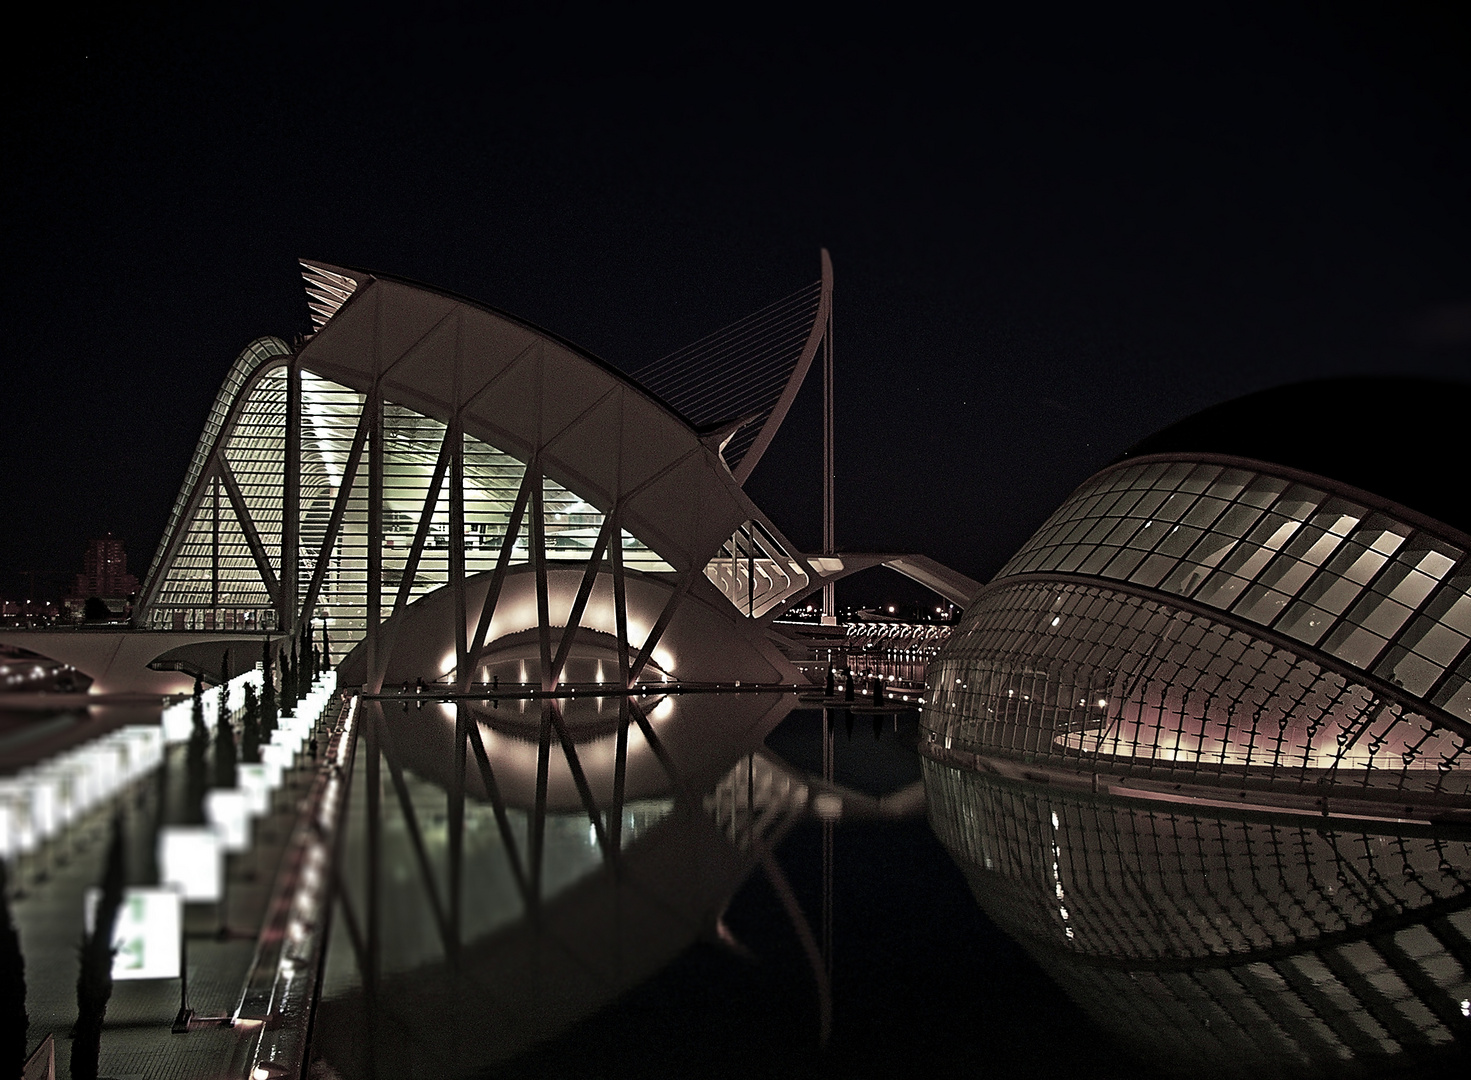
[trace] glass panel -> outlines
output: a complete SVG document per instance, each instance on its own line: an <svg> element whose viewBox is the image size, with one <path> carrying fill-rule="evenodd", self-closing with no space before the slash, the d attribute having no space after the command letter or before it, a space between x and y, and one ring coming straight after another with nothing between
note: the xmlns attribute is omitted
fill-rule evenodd
<svg viewBox="0 0 1471 1080"><path fill-rule="evenodd" d="M1241 538L1261 515L1261 511L1257 508L1245 505L1236 505L1229 510L1212 526L1214 531L1236 538Z"/></svg>
<svg viewBox="0 0 1471 1080"><path fill-rule="evenodd" d="M1405 646L1444 667L1450 665L1465 648L1468 638L1446 625L1422 620L1427 623L1422 633L1415 633L1421 621L1417 621L1417 626L1402 639Z"/></svg>
<svg viewBox="0 0 1471 1080"><path fill-rule="evenodd" d="M1315 644L1327 631L1333 619L1331 615L1302 601L1298 601L1292 605L1275 628L1307 644Z"/></svg>
<svg viewBox="0 0 1471 1080"><path fill-rule="evenodd" d="M1184 555L1198 538L1203 535L1201 530L1185 525L1180 525L1172 528L1156 549L1157 554L1178 558Z"/></svg>
<svg viewBox="0 0 1471 1080"><path fill-rule="evenodd" d="M1129 574L1145 556L1145 551L1133 548L1126 548L1119 552L1103 571L1103 576L1111 578L1122 579L1127 578Z"/></svg>
<svg viewBox="0 0 1471 1080"><path fill-rule="evenodd" d="M1445 668L1401 647L1394 647L1378 667L1376 673L1390 683L1418 696L1423 696L1440 676Z"/></svg>
<svg viewBox="0 0 1471 1080"><path fill-rule="evenodd" d="M1197 494L1204 491L1221 472L1221 467L1207 464L1197 464L1191 472L1180 484L1180 490Z"/></svg>
<svg viewBox="0 0 1471 1080"><path fill-rule="evenodd" d="M1235 610L1238 615L1265 626L1270 625L1286 606L1291 598L1287 595L1258 584L1248 589Z"/></svg>
<svg viewBox="0 0 1471 1080"><path fill-rule="evenodd" d="M1090 551L1078 568L1078 572L1086 574L1098 574L1101 569L1119 549L1109 546L1099 546Z"/></svg>
<svg viewBox="0 0 1471 1080"><path fill-rule="evenodd" d="M1367 668L1385 645L1388 640L1360 627L1346 624L1339 627L1328 640L1325 646L1325 651L1358 667Z"/></svg>
<svg viewBox="0 0 1471 1080"><path fill-rule="evenodd" d="M1255 478L1255 474L1234 468L1228 468L1223 470L1210 487L1210 494L1228 501L1235 501L1249 482Z"/></svg>
<svg viewBox="0 0 1471 1080"><path fill-rule="evenodd" d="M1183 520L1190 525L1204 527L1211 525L1229 505L1222 500L1208 496L1202 496L1185 516Z"/></svg>
<svg viewBox="0 0 1471 1080"><path fill-rule="evenodd" d="M1288 486L1288 482L1272 476L1259 475L1254 477L1240 497L1241 502L1263 509L1273 505L1277 498Z"/></svg>
<svg viewBox="0 0 1471 1080"><path fill-rule="evenodd" d="M1400 577L1399 582L1386 590L1394 600L1411 608L1418 608L1437 584L1436 579L1407 569L1395 575ZM1390 583L1381 581L1379 588L1383 589Z"/></svg>
<svg viewBox="0 0 1471 1080"><path fill-rule="evenodd" d="M1162 522L1171 522L1178 521L1194 503L1195 496L1187 493L1173 493L1164 501L1154 514L1155 519Z"/></svg>
<svg viewBox="0 0 1471 1080"><path fill-rule="evenodd" d="M1129 577L1132 582L1151 588L1157 586L1159 582L1178 561L1175 557L1157 554L1153 554Z"/></svg>
<svg viewBox="0 0 1471 1080"><path fill-rule="evenodd" d="M1228 609L1249 583L1246 579L1228 574L1223 571L1216 571L1197 595L1196 599L1222 609Z"/></svg>

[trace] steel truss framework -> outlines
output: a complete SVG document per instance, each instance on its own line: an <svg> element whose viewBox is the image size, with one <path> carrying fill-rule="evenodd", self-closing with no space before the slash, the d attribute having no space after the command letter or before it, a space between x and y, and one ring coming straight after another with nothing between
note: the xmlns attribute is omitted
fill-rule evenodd
<svg viewBox="0 0 1471 1080"><path fill-rule="evenodd" d="M592 588L601 575L611 577L617 597L619 649L631 654L620 677L635 682L690 588L719 588L748 621L794 599L821 576L746 497L720 457L722 433L703 435L625 377L546 333L480 306L391 279L311 265L307 273L319 330L296 352L274 338L255 342L239 357L218 397L138 606L137 621L158 628L297 631L309 624L325 627L337 660L362 640L369 655L367 689L377 690L394 647L391 615L442 585L456 592L456 686L467 690L508 572L528 565L536 575L542 639L540 688L556 688ZM666 580L672 586L665 609L640 620L649 633L629 644L623 586L628 572ZM564 626L547 624L546 566L570 561L585 566L584 582ZM465 578L489 574L490 589L477 621L464 608Z"/></svg>

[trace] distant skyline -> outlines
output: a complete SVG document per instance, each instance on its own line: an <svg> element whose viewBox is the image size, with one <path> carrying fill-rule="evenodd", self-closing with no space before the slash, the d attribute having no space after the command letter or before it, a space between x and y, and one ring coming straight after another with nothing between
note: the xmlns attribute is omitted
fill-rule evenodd
<svg viewBox="0 0 1471 1080"><path fill-rule="evenodd" d="M225 369L251 338L307 331L298 255L414 278L508 310L631 370L817 278L819 246L832 250L836 281L839 547L921 551L976 577L989 577L1074 486L1143 436L1204 407L1274 384L1357 372L1471 379L1470 67L1464 16L1411 7L1388 14L1326 14L1314 6L1264 5L1254 10L1124 13L1058 7L954 23L921 13L886 19L672 26L654 13L569 7L479 20L444 9L400 22L372 11L206 17L191 8L159 15L67 17L37 36L5 79L0 177L6 388L0 586L23 570L76 572L88 538L115 533L142 577ZM796 543L820 543L815 378L748 486ZM1413 418L1310 417L1304 423L1364 423L1366 437L1413 438Z"/></svg>

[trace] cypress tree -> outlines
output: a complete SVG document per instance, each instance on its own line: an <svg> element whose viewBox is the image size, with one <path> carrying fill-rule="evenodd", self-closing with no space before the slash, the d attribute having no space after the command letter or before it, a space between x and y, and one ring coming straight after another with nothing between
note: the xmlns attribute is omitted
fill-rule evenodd
<svg viewBox="0 0 1471 1080"><path fill-rule="evenodd" d="M263 691L261 736L262 740L268 740L277 725L277 700L272 650L267 637L263 651Z"/></svg>
<svg viewBox="0 0 1471 1080"><path fill-rule="evenodd" d="M191 739L199 738L208 739L208 731L205 725L202 697L203 690L202 679L201 675L196 675L193 691L192 710L192 726Z"/></svg>
<svg viewBox="0 0 1471 1080"><path fill-rule="evenodd" d="M203 799L208 786L207 758L210 739L208 730L205 725L202 697L202 679L196 675L192 711L192 728L187 748L186 765L186 819L192 823L203 823Z"/></svg>
<svg viewBox="0 0 1471 1080"><path fill-rule="evenodd" d="M245 692L242 741L242 761L249 764L260 763L260 706L253 684L246 683Z"/></svg>
<svg viewBox="0 0 1471 1080"><path fill-rule="evenodd" d="M215 751L214 755L215 777L215 787L229 789L236 786L236 767L237 755L234 732L226 700L226 687L222 684L220 704L215 735Z"/></svg>
<svg viewBox="0 0 1471 1080"><path fill-rule="evenodd" d="M25 1063L29 1020L26 1010L26 987L24 958L9 906L7 870L5 861L0 858L0 1075L19 1076Z"/></svg>
<svg viewBox="0 0 1471 1080"><path fill-rule="evenodd" d="M325 672L331 670L330 640L325 625L323 629L321 652L321 666L320 671Z"/></svg>
<svg viewBox="0 0 1471 1080"><path fill-rule="evenodd" d="M283 650L281 664L280 712L282 716L289 717L294 716L295 711L294 674L292 667L291 651Z"/></svg>
<svg viewBox="0 0 1471 1080"><path fill-rule="evenodd" d="M100 1055L100 1040L107 1006L112 990L113 934L124 891L123 834L121 816L113 816L112 835L101 887L102 893L95 914L92 932L83 936L80 948L80 967L77 985L78 1017L74 1028L71 1052L71 1075L74 1080L97 1080Z"/></svg>

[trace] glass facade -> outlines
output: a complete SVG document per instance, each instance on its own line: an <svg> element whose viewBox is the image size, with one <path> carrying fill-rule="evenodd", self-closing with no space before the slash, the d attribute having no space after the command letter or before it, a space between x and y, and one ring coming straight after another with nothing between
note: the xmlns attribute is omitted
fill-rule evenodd
<svg viewBox="0 0 1471 1080"><path fill-rule="evenodd" d="M1444 536L1337 493L1260 470L1199 461L1148 460L1108 469L1081 487L1017 554L973 604L929 670L924 721L927 743L938 751L995 754L1117 774L1304 790L1323 784L1438 799L1460 799L1471 789L1467 729L1455 721L1471 721L1471 575L1462 548Z"/></svg>
<svg viewBox="0 0 1471 1080"><path fill-rule="evenodd" d="M223 425L233 403L222 392L191 478L203 477L215 437L223 439L223 457L239 488L248 521L240 521L219 471L207 476L200 502L185 526L177 552L162 574L149 614L149 625L162 629L267 629L276 625L277 607L249 537L252 531L275 579L280 580L286 451L288 375L283 362L257 373L228 432ZM345 475L366 395L307 370L301 371L301 447L297 597L305 598L322 562L314 622L326 628L337 660L364 635L366 623L368 544L368 457L363 453L354 478ZM446 434L446 424L398 404L385 401L382 584L381 611L391 612L405 573L412 543L425 509ZM525 463L467 434L463 440L466 573L472 575L494 568L525 471ZM604 515L561 484L542 478L547 559L586 562L602 528ZM431 511L427 538L409 594L410 601L449 582L450 481L447 470ZM671 572L673 567L625 530L622 535L624 565L639 572ZM344 482L352 485L335 543L324 551L332 510ZM512 565L528 562L524 526L513 550ZM233 373L225 390L239 395L249 379ZM246 351L258 364L280 354ZM179 503L187 509L187 488Z"/></svg>
<svg viewBox="0 0 1471 1080"><path fill-rule="evenodd" d="M1464 738L1399 702L1390 701L1302 653L1293 652L1206 617L1171 608L1167 602L1087 583L1023 580L990 590L974 606L930 668L924 722L930 741L954 749L1027 755L1031 759L1124 773L1253 776L1276 785L1313 786L1326 774L1353 771L1358 778L1338 777L1338 783L1463 794L1471 783Z"/></svg>
<svg viewBox="0 0 1471 1080"><path fill-rule="evenodd" d="M1119 581L1191 599L1318 649L1470 721L1471 574L1462 549L1448 540L1332 493L1263 472L1208 463L1155 461L1116 467L1096 476L1074 493L1005 567L997 579L1025 573L1083 575Z"/></svg>

